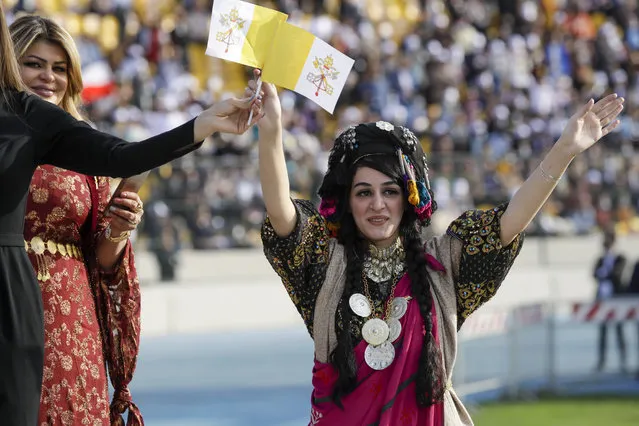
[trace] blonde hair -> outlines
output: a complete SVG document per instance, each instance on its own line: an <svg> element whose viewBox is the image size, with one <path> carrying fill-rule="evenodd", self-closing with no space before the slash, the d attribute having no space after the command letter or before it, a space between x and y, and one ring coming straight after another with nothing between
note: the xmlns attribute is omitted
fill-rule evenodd
<svg viewBox="0 0 639 426"><path fill-rule="evenodd" d="M0 97L8 104L10 99L8 94L9 90L22 91L26 90L22 81L13 45L8 28L5 14L2 5L0 1Z"/></svg>
<svg viewBox="0 0 639 426"><path fill-rule="evenodd" d="M74 41L70 34L53 20L35 15L25 15L15 20L9 28L17 59L22 58L30 47L36 42L44 41L58 45L65 51L68 61L67 68L68 86L59 106L77 119L84 119L79 111L81 104L81 94L83 87L80 57Z"/></svg>

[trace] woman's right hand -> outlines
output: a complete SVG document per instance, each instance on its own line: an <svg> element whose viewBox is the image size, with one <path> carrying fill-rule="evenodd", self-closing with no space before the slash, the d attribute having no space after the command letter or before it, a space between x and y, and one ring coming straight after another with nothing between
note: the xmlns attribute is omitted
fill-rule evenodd
<svg viewBox="0 0 639 426"><path fill-rule="evenodd" d="M242 134L261 119L260 111L261 107L261 102L257 99L245 98L241 99L235 98L230 98L216 103L201 113L196 119L194 125L194 137L195 141L201 141L215 132L221 132L235 134ZM247 121L252 110L253 115L250 123Z"/></svg>
<svg viewBox="0 0 639 426"><path fill-rule="evenodd" d="M281 130L282 124L281 122L282 116L281 106L276 87L271 83L262 82L260 93L257 94L256 101L261 102L262 110L262 116L258 122L258 127L261 134L274 135ZM248 82L248 88L247 93L250 97L254 94L257 86L257 80L262 73L258 68L253 71L255 78Z"/></svg>

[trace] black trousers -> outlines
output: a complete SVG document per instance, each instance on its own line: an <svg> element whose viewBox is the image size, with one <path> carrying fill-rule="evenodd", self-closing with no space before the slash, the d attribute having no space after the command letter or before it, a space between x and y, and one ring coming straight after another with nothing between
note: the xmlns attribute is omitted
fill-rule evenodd
<svg viewBox="0 0 639 426"><path fill-rule="evenodd" d="M613 325L615 329L617 338L617 342L620 358L621 367L625 369L626 365L626 343L623 331L623 323L619 322L614 323L608 322L602 322L599 327L599 334L598 357L597 369L602 370L605 364L606 357L607 333L609 326Z"/></svg>

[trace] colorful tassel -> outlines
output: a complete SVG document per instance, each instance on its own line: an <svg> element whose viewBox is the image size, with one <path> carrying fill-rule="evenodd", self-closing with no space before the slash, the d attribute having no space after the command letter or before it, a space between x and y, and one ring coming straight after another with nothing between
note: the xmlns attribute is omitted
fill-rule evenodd
<svg viewBox="0 0 639 426"><path fill-rule="evenodd" d="M417 185L415 181L411 180L407 182L408 196L408 200L411 205L416 206L419 204L420 200L419 193L417 189Z"/></svg>
<svg viewBox="0 0 639 426"><path fill-rule="evenodd" d="M418 207L422 207L431 202L431 198L430 193L427 188L423 181L418 181L417 185L419 196L420 201Z"/></svg>

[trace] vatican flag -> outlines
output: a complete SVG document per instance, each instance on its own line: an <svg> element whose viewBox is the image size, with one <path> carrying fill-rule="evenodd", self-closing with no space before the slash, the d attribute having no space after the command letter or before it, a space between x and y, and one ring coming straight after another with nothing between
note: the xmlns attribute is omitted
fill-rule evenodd
<svg viewBox="0 0 639 426"><path fill-rule="evenodd" d="M278 28L279 23L288 19L286 14L270 9L239 0L214 0L206 52L210 56L217 57L257 68L262 68L272 45L272 40Z"/></svg>
<svg viewBox="0 0 639 426"><path fill-rule="evenodd" d="M313 101L327 111L332 114L354 63L355 61L307 31L286 22L280 22L262 70L262 80L294 91Z"/></svg>

